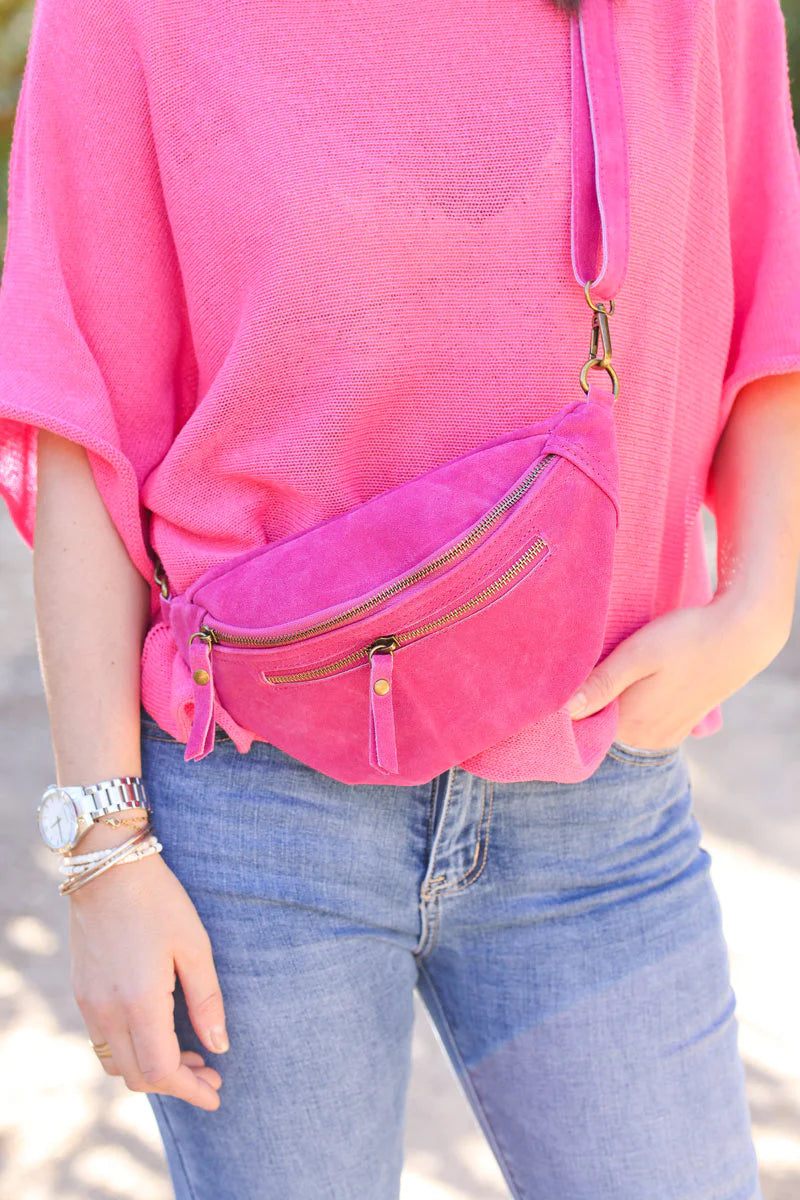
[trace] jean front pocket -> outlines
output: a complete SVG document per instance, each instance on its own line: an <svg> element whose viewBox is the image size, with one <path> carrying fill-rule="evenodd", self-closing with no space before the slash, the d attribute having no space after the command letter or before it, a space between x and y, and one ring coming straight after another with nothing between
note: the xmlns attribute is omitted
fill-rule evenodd
<svg viewBox="0 0 800 1200"><path fill-rule="evenodd" d="M646 766L658 766L672 761L680 754L682 743L675 744L664 748L651 749L636 747L615 739L608 751L609 756L619 761Z"/></svg>

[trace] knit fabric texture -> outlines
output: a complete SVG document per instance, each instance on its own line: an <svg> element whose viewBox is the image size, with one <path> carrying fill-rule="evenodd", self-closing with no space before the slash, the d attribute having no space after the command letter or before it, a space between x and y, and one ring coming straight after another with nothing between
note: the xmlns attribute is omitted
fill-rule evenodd
<svg viewBox="0 0 800 1200"><path fill-rule="evenodd" d="M541 420L579 396L579 370L588 356L591 314L570 266L569 18L546 0L120 0L38 0L13 136L9 183L9 232L0 296L0 488L22 538L34 543L37 428L44 427L86 446L98 488L133 561L152 586L152 625L142 656L142 702L163 728L185 741L191 714L190 680L161 624L148 533L176 593L207 569L244 551L311 526L511 429ZM621 392L615 406L620 451L622 508L604 653L656 615L712 596L700 518L712 455L738 390L750 379L800 369L800 158L792 124L785 29L778 0L618 0L615 14L631 168L631 257L610 327ZM560 724L544 720L462 765L493 780L575 779L576 743ZM692 730L699 737L720 728L718 706Z"/></svg>

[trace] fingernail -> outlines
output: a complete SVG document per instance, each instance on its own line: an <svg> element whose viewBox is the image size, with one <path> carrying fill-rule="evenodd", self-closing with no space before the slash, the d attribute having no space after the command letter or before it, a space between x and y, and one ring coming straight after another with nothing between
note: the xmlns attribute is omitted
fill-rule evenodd
<svg viewBox="0 0 800 1200"><path fill-rule="evenodd" d="M225 1029L222 1025L211 1028L208 1032L208 1038L214 1050L218 1053L225 1053L229 1048L229 1040Z"/></svg>
<svg viewBox="0 0 800 1200"><path fill-rule="evenodd" d="M584 692L578 692L568 701L567 708L570 716L577 716L586 708L587 702Z"/></svg>

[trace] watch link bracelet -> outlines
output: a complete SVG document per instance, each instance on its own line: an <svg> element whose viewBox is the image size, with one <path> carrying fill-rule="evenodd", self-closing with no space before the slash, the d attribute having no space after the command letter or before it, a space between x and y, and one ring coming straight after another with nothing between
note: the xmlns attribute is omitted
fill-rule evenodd
<svg viewBox="0 0 800 1200"><path fill-rule="evenodd" d="M44 792L37 810L38 825L42 839L52 851L63 854L69 852L100 817L133 809L144 809L149 813L151 808L141 776L115 777L95 784L69 786L49 785Z"/></svg>

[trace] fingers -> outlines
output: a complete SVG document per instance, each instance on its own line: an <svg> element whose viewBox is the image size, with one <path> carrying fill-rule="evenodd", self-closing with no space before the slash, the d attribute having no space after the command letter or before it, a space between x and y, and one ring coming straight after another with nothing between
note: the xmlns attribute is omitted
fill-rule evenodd
<svg viewBox="0 0 800 1200"><path fill-rule="evenodd" d="M180 1052L173 1024L172 1003L139 1001L125 1005L87 1006L84 1017L92 1042L96 1044L107 1043L111 1056L98 1056L104 1070L110 1075L123 1077L128 1088L133 1091L154 1092L171 1095L202 1108L213 1111L220 1106L218 1091L223 1081L215 1068L205 1066L202 1056L192 1051Z"/></svg>
<svg viewBox="0 0 800 1200"><path fill-rule="evenodd" d="M652 664L645 658L641 647L634 634L614 648L591 672L579 689L567 703L569 714L574 719L584 718L594 714L607 705L633 683L651 673Z"/></svg>
<svg viewBox="0 0 800 1200"><path fill-rule="evenodd" d="M185 998L188 1014L197 1036L214 1053L224 1053L229 1047L226 1029L223 999L214 963L210 940L201 926L201 935L191 944L185 946L175 957L175 963Z"/></svg>
<svg viewBox="0 0 800 1200"><path fill-rule="evenodd" d="M202 1078L207 1080L215 1089L221 1088L222 1078L218 1071L212 1067L205 1066L202 1056L193 1051L181 1051L181 1061L185 1063Z"/></svg>
<svg viewBox="0 0 800 1200"><path fill-rule="evenodd" d="M130 1000L125 1005L125 1016L130 1033L128 1040L120 1039L121 1053L126 1055L130 1046L131 1060L119 1061L127 1084L133 1090L151 1090L167 1093L203 1108L216 1109L220 1102L216 1090L200 1070L183 1061L174 1027L173 996L161 993ZM116 1055L116 1044L109 1039Z"/></svg>
<svg viewBox="0 0 800 1200"><path fill-rule="evenodd" d="M153 1085L177 1071L180 1065L180 1050L174 1027L174 1001L172 995L144 994L140 997L128 1000L125 1005L125 1017L137 1069L147 1084Z"/></svg>

